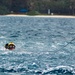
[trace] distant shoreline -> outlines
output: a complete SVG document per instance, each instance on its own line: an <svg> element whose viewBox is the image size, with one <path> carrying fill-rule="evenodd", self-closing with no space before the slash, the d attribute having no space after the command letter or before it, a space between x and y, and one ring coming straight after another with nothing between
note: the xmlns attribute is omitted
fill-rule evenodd
<svg viewBox="0 0 75 75"><path fill-rule="evenodd" d="M21 17L19 16L24 17L47 17L60 18L75 18L75 16L69 15L30 15L18 14L9 14L4 16L14 16Z"/></svg>

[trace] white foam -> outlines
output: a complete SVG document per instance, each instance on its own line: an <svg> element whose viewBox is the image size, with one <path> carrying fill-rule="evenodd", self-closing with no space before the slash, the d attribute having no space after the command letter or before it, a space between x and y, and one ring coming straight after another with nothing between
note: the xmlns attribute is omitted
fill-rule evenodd
<svg viewBox="0 0 75 75"><path fill-rule="evenodd" d="M6 38L4 36L0 36L0 38Z"/></svg>

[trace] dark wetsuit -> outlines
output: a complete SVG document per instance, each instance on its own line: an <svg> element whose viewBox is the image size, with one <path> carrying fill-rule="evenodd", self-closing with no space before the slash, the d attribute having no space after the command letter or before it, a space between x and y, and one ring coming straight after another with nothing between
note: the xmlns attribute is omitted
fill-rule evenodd
<svg viewBox="0 0 75 75"><path fill-rule="evenodd" d="M6 49L8 49L8 42L5 46Z"/></svg>

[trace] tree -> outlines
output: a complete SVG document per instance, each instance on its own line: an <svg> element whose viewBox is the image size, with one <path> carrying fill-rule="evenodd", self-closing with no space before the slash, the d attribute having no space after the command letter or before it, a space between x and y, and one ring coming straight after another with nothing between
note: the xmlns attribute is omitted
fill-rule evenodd
<svg viewBox="0 0 75 75"><path fill-rule="evenodd" d="M12 0L12 4L11 9L15 12L19 12L21 10L19 9L27 8L27 0Z"/></svg>
<svg viewBox="0 0 75 75"><path fill-rule="evenodd" d="M70 0L70 8L72 12L73 16L75 13L75 0Z"/></svg>

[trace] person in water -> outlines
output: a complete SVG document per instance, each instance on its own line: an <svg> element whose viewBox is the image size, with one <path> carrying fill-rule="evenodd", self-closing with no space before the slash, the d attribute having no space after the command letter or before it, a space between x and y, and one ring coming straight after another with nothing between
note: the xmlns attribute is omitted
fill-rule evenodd
<svg viewBox="0 0 75 75"><path fill-rule="evenodd" d="M12 42L5 44L5 48L11 50L15 49L15 44Z"/></svg>

